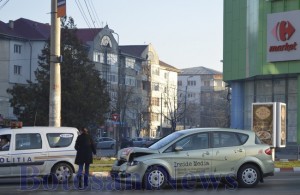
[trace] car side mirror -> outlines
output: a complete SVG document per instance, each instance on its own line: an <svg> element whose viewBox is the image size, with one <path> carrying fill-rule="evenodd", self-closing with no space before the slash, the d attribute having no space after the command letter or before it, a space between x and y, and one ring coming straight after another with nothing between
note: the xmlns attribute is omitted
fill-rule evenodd
<svg viewBox="0 0 300 195"><path fill-rule="evenodd" d="M183 147L181 146L176 146L175 149L176 153L178 151L182 151L183 149Z"/></svg>

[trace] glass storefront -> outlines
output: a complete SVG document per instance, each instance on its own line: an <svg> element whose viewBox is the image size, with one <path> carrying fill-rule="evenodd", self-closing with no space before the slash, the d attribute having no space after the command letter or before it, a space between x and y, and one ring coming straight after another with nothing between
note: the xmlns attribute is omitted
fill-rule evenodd
<svg viewBox="0 0 300 195"><path fill-rule="evenodd" d="M244 123L245 129L251 129L251 121L252 103L257 102L282 102L287 104L287 142L292 143L297 142L297 78L273 78L271 79L265 79L257 80L245 81L244 86L245 97L244 106Z"/></svg>

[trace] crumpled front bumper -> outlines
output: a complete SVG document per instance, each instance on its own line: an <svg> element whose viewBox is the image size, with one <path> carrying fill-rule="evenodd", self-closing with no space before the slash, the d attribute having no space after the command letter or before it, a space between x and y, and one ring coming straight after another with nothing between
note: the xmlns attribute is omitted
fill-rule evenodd
<svg viewBox="0 0 300 195"><path fill-rule="evenodd" d="M134 165L129 165L129 163L125 162L124 162L120 165L121 164L117 161L113 164L112 169L110 172L112 179L123 183L142 183L145 172L147 168L147 167L144 163L140 162Z"/></svg>

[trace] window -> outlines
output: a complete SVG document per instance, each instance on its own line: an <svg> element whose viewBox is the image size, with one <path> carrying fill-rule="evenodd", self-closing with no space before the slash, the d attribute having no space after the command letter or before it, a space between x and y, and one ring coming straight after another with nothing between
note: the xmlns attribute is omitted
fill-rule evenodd
<svg viewBox="0 0 300 195"><path fill-rule="evenodd" d="M41 135L38 133L28 133L24 134L16 134L16 150L24 150L37 149L41 149L42 147L42 142Z"/></svg>
<svg viewBox="0 0 300 195"><path fill-rule="evenodd" d="M14 74L17 75L21 75L21 66L17 65L14 65Z"/></svg>
<svg viewBox="0 0 300 195"><path fill-rule="evenodd" d="M104 63L104 54L99 52L94 52L94 62L97 62Z"/></svg>
<svg viewBox="0 0 300 195"><path fill-rule="evenodd" d="M167 79L169 78L169 73L167 72L165 73L164 74L164 78Z"/></svg>
<svg viewBox="0 0 300 195"><path fill-rule="evenodd" d="M0 136L0 151L8 151L10 147L10 145L11 135L9 134L4 134Z"/></svg>
<svg viewBox="0 0 300 195"><path fill-rule="evenodd" d="M134 77L126 76L125 80L125 84L128 86L136 86L136 81Z"/></svg>
<svg viewBox="0 0 300 195"><path fill-rule="evenodd" d="M115 54L109 53L111 54L107 54L107 64L112 65L117 65L118 61L118 56Z"/></svg>
<svg viewBox="0 0 300 195"><path fill-rule="evenodd" d="M188 84L188 86L196 86L196 81L190 81L189 79Z"/></svg>
<svg viewBox="0 0 300 195"><path fill-rule="evenodd" d="M135 59L133 58L128 58L128 56L125 60L126 68L130 68L134 69L135 61Z"/></svg>
<svg viewBox="0 0 300 195"><path fill-rule="evenodd" d="M210 81L204 81L204 86L205 86L209 87L210 85Z"/></svg>
<svg viewBox="0 0 300 195"><path fill-rule="evenodd" d="M151 113L151 119L154 121L159 121L159 115L156 113Z"/></svg>
<svg viewBox="0 0 300 195"><path fill-rule="evenodd" d="M70 133L48 133L47 135L47 139L50 147L52 148L56 148L67 147L71 144L74 137L74 135Z"/></svg>
<svg viewBox="0 0 300 195"><path fill-rule="evenodd" d="M160 106L159 102L159 98L155 97L154 96L151 100L151 104L155 106Z"/></svg>
<svg viewBox="0 0 300 195"><path fill-rule="evenodd" d="M14 53L18 53L21 54L21 45L15 44L14 47Z"/></svg>
<svg viewBox="0 0 300 195"><path fill-rule="evenodd" d="M159 91L159 83L153 83L153 90L155 91Z"/></svg>
<svg viewBox="0 0 300 195"><path fill-rule="evenodd" d="M178 82L178 86L182 86L182 81L180 79Z"/></svg>
<svg viewBox="0 0 300 195"><path fill-rule="evenodd" d="M159 68L153 68L152 73L152 74L156 75L160 75L160 73Z"/></svg>
<svg viewBox="0 0 300 195"><path fill-rule="evenodd" d="M207 149L208 147L208 133L197 133L199 134L195 134L185 137L177 142L173 145L170 147L173 149L168 148L167 151L174 151L175 147L177 147L179 146L183 148L183 151L192 150Z"/></svg>
<svg viewBox="0 0 300 195"><path fill-rule="evenodd" d="M223 132L215 132L214 131L212 140L213 142L213 147L217 148L218 147L223 147L236 146L241 145L239 138L237 137L235 133Z"/></svg>

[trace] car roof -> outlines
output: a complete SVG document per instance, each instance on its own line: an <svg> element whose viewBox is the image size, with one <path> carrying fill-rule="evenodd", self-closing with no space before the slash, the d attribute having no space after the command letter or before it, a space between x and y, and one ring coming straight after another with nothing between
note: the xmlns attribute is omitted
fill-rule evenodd
<svg viewBox="0 0 300 195"><path fill-rule="evenodd" d="M31 131L36 132L40 131L47 130L47 132L58 132L58 129L62 131L70 132L77 131L78 131L77 128L73 127L58 127L40 126L24 126L26 127L18 128L6 128L0 129L0 133L4 133L19 132L29 132Z"/></svg>
<svg viewBox="0 0 300 195"><path fill-rule="evenodd" d="M184 134L191 134L199 132L199 133L202 132L210 132L217 131L230 132L241 133L245 133L249 134L254 133L253 131L249 130L236 129L230 128L217 128L213 127L211 128L195 128L189 129L178 131L179 132L184 132Z"/></svg>

